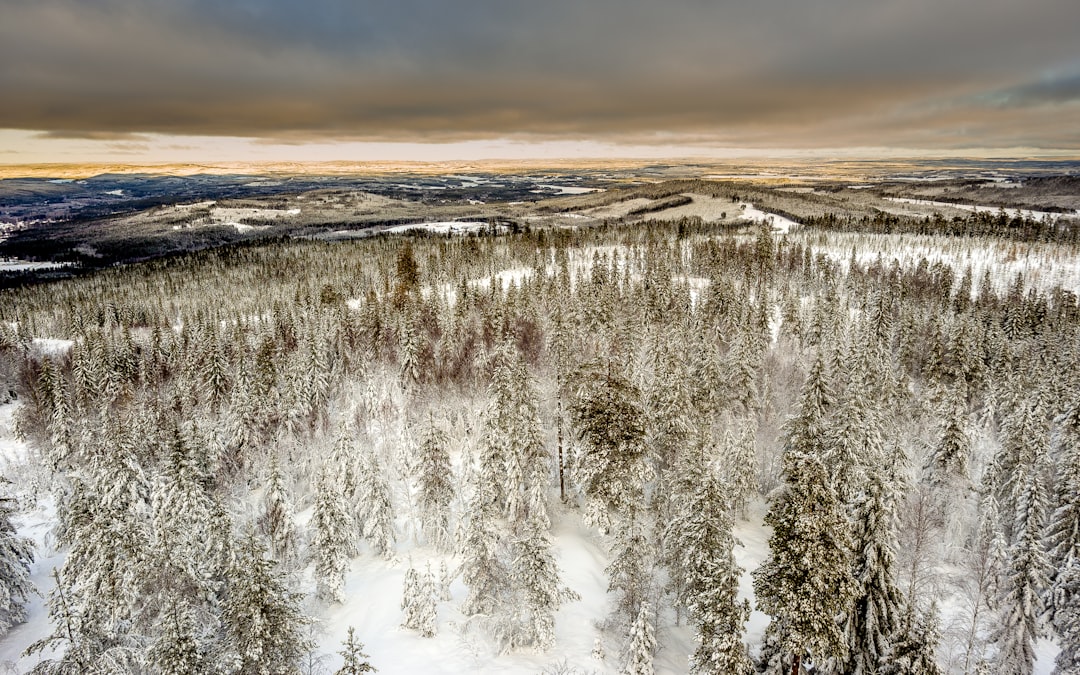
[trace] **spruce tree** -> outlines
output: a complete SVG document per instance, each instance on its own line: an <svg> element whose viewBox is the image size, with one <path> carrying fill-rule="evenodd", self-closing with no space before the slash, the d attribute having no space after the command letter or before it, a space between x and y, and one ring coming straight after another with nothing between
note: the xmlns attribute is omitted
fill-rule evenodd
<svg viewBox="0 0 1080 675"><path fill-rule="evenodd" d="M792 655L792 674L799 673L804 658L809 656L814 664L847 657L846 639L836 619L850 611L857 588L852 578L851 537L843 506L820 459L823 453L824 409L828 399L823 379L823 369L819 359L803 389L798 415L789 423L783 459L783 488L765 516L765 523L772 527L769 556L754 573L754 589L759 607L773 618L784 650Z"/></svg>
<svg viewBox="0 0 1080 675"><path fill-rule="evenodd" d="M624 668L620 671L621 675L654 675L653 659L656 648L652 611L649 602L642 602L630 627L626 661Z"/></svg>
<svg viewBox="0 0 1080 675"><path fill-rule="evenodd" d="M1017 502L1014 530L1015 538L1009 549L1002 594L999 601L1002 614L996 637L999 647L996 664L1003 675L1029 675L1033 671L1035 642L1040 634L1038 619L1043 610L1042 593L1047 586L1048 564L1043 546L1046 506L1045 488L1039 467L1035 466L1025 472Z"/></svg>
<svg viewBox="0 0 1080 675"><path fill-rule="evenodd" d="M961 405L957 400L951 407L944 426L941 439L934 447L926 468L930 484L938 489L950 486L958 486L967 480L969 448L969 442L965 429L966 416Z"/></svg>
<svg viewBox="0 0 1080 675"><path fill-rule="evenodd" d="M335 671L335 675L359 675L378 671L368 661L369 656L363 651L363 643L356 639L354 628L350 625L343 650L338 653L343 657L344 662L341 668Z"/></svg>
<svg viewBox="0 0 1080 675"><path fill-rule="evenodd" d="M1075 406L1064 417L1061 424L1060 445L1056 472L1057 484L1056 507L1053 511L1047 533L1048 560L1052 573L1050 589L1047 599L1052 625L1057 632L1062 649L1056 660L1058 672L1080 672L1080 407Z"/></svg>
<svg viewBox="0 0 1080 675"><path fill-rule="evenodd" d="M373 450L369 450L362 462L359 481L362 503L360 509L362 517L361 532L375 553L387 559L394 557L396 536L394 525L394 515L389 483Z"/></svg>
<svg viewBox="0 0 1080 675"><path fill-rule="evenodd" d="M454 476L446 446L448 442L446 435L437 428L430 420L423 434L415 469L418 491L417 500L421 515L421 527L427 542L442 551L448 550L452 542L450 527L450 506L455 493Z"/></svg>
<svg viewBox="0 0 1080 675"><path fill-rule="evenodd" d="M688 486L688 494L676 494L674 511L666 529L665 546L668 550L668 564L679 571L682 581L675 598L676 603L687 610L690 620L694 624L698 645L690 660L691 672L704 675L747 674L753 669L742 636L750 610L749 603L737 599L739 578L742 571L734 561L733 548L736 542L732 532L731 497L712 469L706 465L698 452L691 452L695 457L679 485Z"/></svg>
<svg viewBox="0 0 1080 675"><path fill-rule="evenodd" d="M510 567L510 583L521 599L518 611L521 621L518 632L518 646L531 645L539 651L546 651L554 646L555 614L561 605L570 600L579 599L577 594L563 586L554 556L551 551L551 543L546 528L534 521L527 527L526 532L515 541L512 547L513 558Z"/></svg>
<svg viewBox="0 0 1080 675"><path fill-rule="evenodd" d="M328 470L324 470L317 484L312 526L315 530L312 545L312 554L315 563L316 593L321 600L331 603L339 603L343 601L344 574L355 551L352 519L349 514L349 508L340 492L338 485Z"/></svg>
<svg viewBox="0 0 1080 675"><path fill-rule="evenodd" d="M235 562L229 574L226 597L222 609L222 618L227 648L225 661L234 664L231 671L240 675L291 675L299 670L300 662L311 646L304 636L303 627L308 621L301 608L300 597L287 589L274 561L265 557L265 547L250 533L240 548Z"/></svg>
<svg viewBox="0 0 1080 675"><path fill-rule="evenodd" d="M33 544L31 540L18 534L10 518L15 511L13 500L8 497L0 497L0 636L6 634L11 627L26 620L27 614L25 605L34 591L30 578L30 567L34 558Z"/></svg>
<svg viewBox="0 0 1080 675"><path fill-rule="evenodd" d="M257 521L258 532L267 540L271 555L286 569L290 568L296 561L299 555L299 536L293 521L292 507L285 488L276 456L272 455L270 461L270 474L261 504L261 512Z"/></svg>
<svg viewBox="0 0 1080 675"><path fill-rule="evenodd" d="M895 477L883 475L878 469L870 472L862 501L856 514L854 526L854 574L857 587L854 605L849 613L846 631L848 638L848 660L845 672L854 675L869 675L875 673L890 657L894 635L898 630L903 609L903 597L895 583L896 513Z"/></svg>
<svg viewBox="0 0 1080 675"><path fill-rule="evenodd" d="M174 598L161 614L158 624L158 635L148 654L148 660L155 672L164 675L200 675L208 670L205 653L196 636L196 629L189 609L184 601Z"/></svg>
<svg viewBox="0 0 1080 675"><path fill-rule="evenodd" d="M582 447L577 466L578 481L590 502L591 517L602 524L614 513L624 513L631 507L640 504L644 486L650 475L644 460L645 450L645 422L638 388L614 371L610 363L605 366L594 364L583 369L577 376L578 393L571 409L571 417Z"/></svg>

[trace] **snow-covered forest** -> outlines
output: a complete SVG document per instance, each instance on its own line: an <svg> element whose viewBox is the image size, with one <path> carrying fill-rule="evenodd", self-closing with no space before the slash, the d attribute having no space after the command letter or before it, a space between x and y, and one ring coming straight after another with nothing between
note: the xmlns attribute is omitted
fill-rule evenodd
<svg viewBox="0 0 1080 675"><path fill-rule="evenodd" d="M333 243L285 240L209 250L0 294L0 367L12 390L0 421L10 421L0 528L0 656L15 673L415 673L425 672L890 674L1080 672L1080 257L1076 242L944 232L895 232L815 223L790 231L685 220L463 236L390 236Z"/></svg>

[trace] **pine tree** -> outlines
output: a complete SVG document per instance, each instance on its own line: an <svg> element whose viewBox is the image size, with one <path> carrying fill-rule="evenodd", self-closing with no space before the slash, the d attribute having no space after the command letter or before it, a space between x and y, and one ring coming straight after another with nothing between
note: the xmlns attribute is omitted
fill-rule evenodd
<svg viewBox="0 0 1080 675"><path fill-rule="evenodd" d="M932 604L928 610L915 616L911 611L894 639L894 644L879 670L867 672L878 672L882 675L942 675L943 671L937 663L935 653L941 638L939 623L939 614L936 604Z"/></svg>
<svg viewBox="0 0 1080 675"><path fill-rule="evenodd" d="M7 497L0 497L0 636L6 634L11 627L26 620L27 614L25 605L34 589L30 579L30 567L34 558L33 544L31 540L18 534L11 520L14 509L13 500Z"/></svg>
<svg viewBox="0 0 1080 675"><path fill-rule="evenodd" d="M579 390L570 412L582 446L577 469L578 481L593 506L594 520L605 520L610 513L624 513L632 506L639 504L644 486L650 475L644 461L645 447L645 426L638 388L624 378L612 372L610 364L606 367L593 365L584 369L578 374Z"/></svg>
<svg viewBox="0 0 1080 675"><path fill-rule="evenodd" d="M967 470L969 451L969 441L964 429L966 416L958 401L951 408L944 427L941 440L934 448L928 462L927 469L930 484L937 488L960 485L967 480Z"/></svg>
<svg viewBox="0 0 1080 675"><path fill-rule="evenodd" d="M497 527L494 500L484 493L485 480L480 482L468 506L465 534L461 552L463 559L461 570L463 580L468 589L468 594L462 606L462 612L466 615L479 615L492 616L505 604L509 591L509 573L501 545L502 537Z"/></svg>
<svg viewBox="0 0 1080 675"><path fill-rule="evenodd" d="M344 665L334 673L337 675L358 675L378 671L368 661L369 656L363 652L363 643L355 638L354 628L350 625L343 650L338 653L344 658Z"/></svg>
<svg viewBox="0 0 1080 675"><path fill-rule="evenodd" d="M390 489L384 472L373 451L369 451L361 465L361 472L359 483L363 502L360 510L362 515L362 533L376 554L388 559L394 556L396 536L394 526L394 517Z"/></svg>
<svg viewBox="0 0 1080 675"><path fill-rule="evenodd" d="M450 506L455 493L454 476L446 446L448 441L445 435L430 420L422 438L415 470L418 489L417 501L421 514L421 527L427 541L441 551L448 550L452 542L450 527Z"/></svg>
<svg viewBox="0 0 1080 675"><path fill-rule="evenodd" d="M326 602L339 603L343 601L342 589L344 585L344 575L351 557L355 552L352 520L349 514L349 507L328 470L324 470L318 482L314 512L312 518L314 537L312 544L318 598Z"/></svg>
<svg viewBox="0 0 1080 675"><path fill-rule="evenodd" d="M757 491L755 439L756 425L752 419L741 421L741 427L737 439L725 434L723 448L723 462L731 499L732 510L745 518L747 506L751 498Z"/></svg>
<svg viewBox="0 0 1080 675"><path fill-rule="evenodd" d="M407 629L417 629L419 625L419 612L420 580L419 575L411 563L404 576L403 582L402 599L400 605L403 615L401 626Z"/></svg>
<svg viewBox="0 0 1080 675"><path fill-rule="evenodd" d="M656 647L652 614L652 610L648 602L642 602L640 607L630 628L626 664L620 672L624 675L650 675L654 674L653 658Z"/></svg>
<svg viewBox="0 0 1080 675"><path fill-rule="evenodd" d="M429 565L424 574L420 579L419 590L417 597L418 601L417 623L416 627L422 637L428 638L434 637L437 631L436 623L437 619L437 609L435 593L435 581Z"/></svg>
<svg viewBox="0 0 1080 675"><path fill-rule="evenodd" d="M154 672L164 675L200 675L208 670L202 649L196 637L195 626L189 608L181 601L173 598L159 618L158 635L148 654L149 664L154 668Z"/></svg>
<svg viewBox="0 0 1080 675"><path fill-rule="evenodd" d="M753 668L741 636L750 611L749 603L737 599L739 578L742 571L735 562L733 552L736 541L732 534L731 497L714 472L705 464L699 452L692 452L693 457L679 485L686 486L675 498L676 509L668 523L664 539L669 566L679 571L682 581L675 598L677 604L686 609L696 629L698 646L690 660L691 672L701 674L749 674Z"/></svg>
<svg viewBox="0 0 1080 675"><path fill-rule="evenodd" d="M784 488L765 515L765 523L773 528L769 541L770 555L754 573L754 588L759 607L774 619L785 651L793 655L792 674L798 673L805 656L809 654L815 664L834 658L841 660L847 658L846 641L836 619L851 609L856 589L851 573L851 536L842 505L821 462L824 408L828 399L822 376L823 369L819 359L804 387L798 414L789 424L783 459Z"/></svg>
<svg viewBox="0 0 1080 675"><path fill-rule="evenodd" d="M303 627L308 622L301 609L299 596L287 590L274 561L265 557L265 549L253 534L249 534L242 546L229 576L227 592L222 610L222 618L228 649L226 660L234 664L231 671L240 675L291 675L298 671L301 660L311 647L303 634Z"/></svg>
<svg viewBox="0 0 1080 675"><path fill-rule="evenodd" d="M578 595L562 585L548 534L538 523L532 522L526 534L513 543L513 558L510 568L510 583L522 600L518 609L522 624L519 628L517 646L532 645L539 651L546 651L554 646L555 614L561 605L568 601L578 599Z"/></svg>
<svg viewBox="0 0 1080 675"><path fill-rule="evenodd" d="M1080 672L1080 407L1075 406L1063 418L1061 426L1061 448L1055 473L1058 478L1056 505L1051 517L1047 532L1048 561L1052 572L1050 591L1046 600L1050 610L1051 623L1059 636L1062 647L1056 662L1058 672Z"/></svg>
<svg viewBox="0 0 1080 675"><path fill-rule="evenodd" d="M1011 542L1015 540L1014 519L1012 514L1018 514L1020 507L1019 502L1021 493L1026 489L1025 481L1037 465L1045 461L1047 443L1045 426L1041 418L1041 402L1037 401L1020 403L1003 423L1003 441L987 471L1000 509L1004 517L1003 522L1006 539Z"/></svg>
<svg viewBox="0 0 1080 675"><path fill-rule="evenodd" d="M847 620L848 651L849 657L845 671L854 675L869 675L877 672L892 654L892 641L900 623L900 617L903 612L903 598L895 583L896 501L894 487L895 477L887 477L877 470L870 472L863 499L856 513L854 539L855 580L857 585L855 601Z"/></svg>
<svg viewBox="0 0 1080 675"><path fill-rule="evenodd" d="M441 560L439 567L439 576L437 588L438 591L437 596L439 601L448 601L452 600L452 595L450 589L451 580L445 560Z"/></svg>
<svg viewBox="0 0 1080 675"><path fill-rule="evenodd" d="M299 556L299 538L293 520L292 507L284 486L276 456L272 455L270 462L270 474L261 504L261 511L257 523L260 534L267 540L271 555L286 569L290 568Z"/></svg>
<svg viewBox="0 0 1080 675"><path fill-rule="evenodd" d="M633 622L646 600L649 585L653 553L650 540L646 535L644 518L636 509L632 509L623 519L617 522L611 553L611 561L605 569L605 573L608 579L608 593L617 593L612 612L612 619L616 626L627 626Z"/></svg>
<svg viewBox="0 0 1080 675"><path fill-rule="evenodd" d="M1029 675L1033 671L1035 641L1039 635L1038 618L1043 609L1041 594L1048 584L1047 577L1048 565L1042 543L1045 523L1046 495L1040 468L1034 466L1024 472L1022 488L1018 497L1014 530L1015 538L1009 549L1003 592L1000 602L1002 617L996 636L999 646L997 666L1003 675Z"/></svg>

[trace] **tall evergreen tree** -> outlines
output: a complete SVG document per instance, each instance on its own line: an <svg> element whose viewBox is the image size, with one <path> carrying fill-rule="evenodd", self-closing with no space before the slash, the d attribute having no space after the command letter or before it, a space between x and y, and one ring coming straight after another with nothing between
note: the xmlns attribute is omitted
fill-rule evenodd
<svg viewBox="0 0 1080 675"><path fill-rule="evenodd" d="M299 536L293 521L292 507L286 492L276 456L271 455L269 477L262 501L257 524L260 534L267 540L270 553L284 568L288 569L294 564L299 556Z"/></svg>
<svg viewBox="0 0 1080 675"><path fill-rule="evenodd" d="M292 675L299 670L300 662L311 646L304 636L303 627L308 622L300 606L300 598L287 589L275 562L265 557L265 548L251 533L239 550L235 564L230 571L227 592L222 612L226 649L224 660L231 672L241 675Z"/></svg>
<svg viewBox="0 0 1080 675"><path fill-rule="evenodd" d="M1075 406L1062 418L1056 475L1058 479L1056 499L1047 534L1048 560L1052 576L1047 602L1053 627L1057 631L1062 649L1057 658L1057 673L1080 672L1080 406Z"/></svg>
<svg viewBox="0 0 1080 675"><path fill-rule="evenodd" d="M4 635L12 626L25 621L27 617L26 604L34 590L30 577L30 567L34 559L33 544L29 538L18 535L10 517L14 512L13 499L6 497L0 497L0 636Z"/></svg>
<svg viewBox="0 0 1080 675"><path fill-rule="evenodd" d="M452 542L450 526L450 506L455 493L454 476L446 446L448 442L446 435L435 426L430 420L423 434L415 467L415 472L418 490L417 500L420 511L421 528L428 543L440 550L448 550Z"/></svg>
<svg viewBox="0 0 1080 675"><path fill-rule="evenodd" d="M317 484L314 511L312 518L314 537L312 544L312 554L315 564L315 576L317 584L317 596L325 602L340 603L343 599L344 576L349 560L355 552L353 526L348 507L336 482L328 470L324 470Z"/></svg>
<svg viewBox="0 0 1080 675"><path fill-rule="evenodd" d="M996 636L999 647L997 666L1002 675L1029 675L1033 672L1035 642L1039 635L1038 619L1043 609L1041 593L1047 586L1048 565L1043 547L1043 538L1047 505L1044 483L1038 466L1024 472L1022 487L1018 497L1014 529L1015 538L1009 549L1003 592L1000 602L1002 617Z"/></svg>
<svg viewBox="0 0 1080 675"><path fill-rule="evenodd" d="M753 574L755 593L759 607L773 618L784 651L793 655L792 675L800 674L803 660L808 656L816 664L847 657L846 639L836 619L850 611L857 588L851 576L851 537L843 506L820 459L824 451L824 408L828 399L820 359L804 386L798 414L789 424L783 459L784 488L765 515L765 523L773 528L769 541L770 555Z"/></svg>
<svg viewBox="0 0 1080 675"><path fill-rule="evenodd" d="M571 409L572 420L582 446L577 468L578 480L590 502L590 518L603 526L613 513L625 513L627 509L640 503L644 486L650 475L645 460L645 428L639 389L614 371L609 363L606 367L593 364L578 373L578 393Z"/></svg>
<svg viewBox="0 0 1080 675"><path fill-rule="evenodd" d="M687 474L679 484L689 487L689 493L675 495L676 508L666 528L665 545L669 565L679 570L682 581L675 599L677 604L686 609L696 629L698 645L690 660L691 672L704 675L749 674L753 668L741 636L750 611L749 602L737 600L739 578L742 572L734 560L733 549L736 542L732 534L731 497L711 468L705 465L700 453L692 451Z"/></svg>
<svg viewBox="0 0 1080 675"><path fill-rule="evenodd" d="M848 660L844 672L854 675L870 675L877 672L892 654L892 639L899 628L903 609L903 597L895 583L894 552L896 545L896 514L895 477L889 477L876 470L870 472L863 498L855 517L854 546L855 579L857 588L854 604L848 616L846 632L848 637Z"/></svg>

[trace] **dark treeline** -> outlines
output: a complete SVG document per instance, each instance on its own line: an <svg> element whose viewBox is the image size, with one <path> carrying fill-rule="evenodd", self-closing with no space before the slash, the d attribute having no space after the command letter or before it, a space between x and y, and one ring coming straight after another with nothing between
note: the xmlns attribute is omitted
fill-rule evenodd
<svg viewBox="0 0 1080 675"><path fill-rule="evenodd" d="M1035 241L1074 244L1080 241L1080 224L1075 217L1048 219L1031 219L1003 209L995 213L987 212L977 212L948 219L937 213L930 217L921 218L891 214L879 211L872 216L850 217L831 213L819 216L809 216L797 219L807 226L824 230L890 234L911 234L971 237L987 237L1029 242Z"/></svg>

